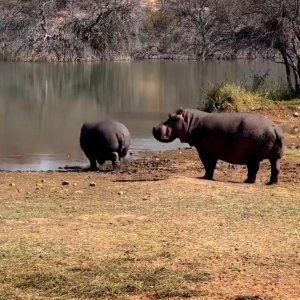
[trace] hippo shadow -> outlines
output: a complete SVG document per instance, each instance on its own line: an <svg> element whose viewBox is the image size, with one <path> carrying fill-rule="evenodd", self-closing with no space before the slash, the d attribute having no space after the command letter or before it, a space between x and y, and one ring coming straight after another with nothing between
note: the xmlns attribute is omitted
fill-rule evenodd
<svg viewBox="0 0 300 300"><path fill-rule="evenodd" d="M111 167L107 167L97 168L97 170L91 170L91 169L88 165L87 167L81 166L67 166L67 165L63 167L59 167L57 171L60 172L76 172L76 173L80 172L84 173L89 172L109 173L110 172L116 171Z"/></svg>

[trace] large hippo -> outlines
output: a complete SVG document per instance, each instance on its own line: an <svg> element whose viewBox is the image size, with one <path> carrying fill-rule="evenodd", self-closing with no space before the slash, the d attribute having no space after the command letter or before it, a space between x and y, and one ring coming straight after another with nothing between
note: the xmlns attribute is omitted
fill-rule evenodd
<svg viewBox="0 0 300 300"><path fill-rule="evenodd" d="M170 115L167 121L153 128L153 135L158 141L165 142L171 142L178 137L182 143L188 143L197 149L200 158L205 168L205 179L212 179L217 160L222 160L229 163L247 165L248 171L248 176L244 183L255 183L260 161L267 159L271 162L271 176L268 184L272 184L277 183L280 169L280 162L283 152L283 135L281 129L271 121L255 113L209 113L194 109L178 109L176 113Z"/></svg>
<svg viewBox="0 0 300 300"><path fill-rule="evenodd" d="M82 125L80 136L80 145L85 154L90 162L90 170L97 170L97 162L101 165L107 160L111 160L113 165L114 169L119 166L120 158L125 157L128 151L130 145L131 139L129 131L126 126L119 122L112 120L106 120L96 123L86 123Z"/></svg>

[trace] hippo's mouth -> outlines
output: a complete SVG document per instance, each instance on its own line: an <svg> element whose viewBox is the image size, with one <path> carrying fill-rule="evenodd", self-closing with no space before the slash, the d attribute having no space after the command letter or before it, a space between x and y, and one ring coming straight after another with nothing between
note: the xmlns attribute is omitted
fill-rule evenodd
<svg viewBox="0 0 300 300"><path fill-rule="evenodd" d="M172 142L175 138L176 137L172 137L172 128L169 126L162 126L158 127L154 127L153 130L153 135L155 138L156 139L161 142L166 143Z"/></svg>

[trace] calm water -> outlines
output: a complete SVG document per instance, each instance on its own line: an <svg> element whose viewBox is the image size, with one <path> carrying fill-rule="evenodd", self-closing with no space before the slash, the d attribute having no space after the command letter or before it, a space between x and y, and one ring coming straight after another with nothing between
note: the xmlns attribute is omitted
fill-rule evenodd
<svg viewBox="0 0 300 300"><path fill-rule="evenodd" d="M161 150L178 148L180 144L176 142L169 144L162 144L154 140L151 133L153 125L166 118L167 114L179 107L195 107L200 105L204 94L214 83L226 81L244 82L251 83L254 74L262 74L269 70L271 83L281 81L284 74L280 65L259 61L250 63L246 62L189 62L148 61L144 62L124 62L89 64L41 64L19 63L0 63L0 138L1 142L0 151L0 169L11 170L42 170L55 169L59 166L71 165L78 162L87 163L79 146L79 134L82 123L88 121L93 121L109 118L114 118L126 124L132 135L133 140L131 150L135 156L141 150Z"/></svg>

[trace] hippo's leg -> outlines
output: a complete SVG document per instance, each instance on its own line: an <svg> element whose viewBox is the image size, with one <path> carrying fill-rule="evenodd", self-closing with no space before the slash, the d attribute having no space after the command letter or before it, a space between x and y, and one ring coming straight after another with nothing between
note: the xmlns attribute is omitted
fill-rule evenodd
<svg viewBox="0 0 300 300"><path fill-rule="evenodd" d="M205 179L212 180L217 161L216 159L211 157L208 155L201 152L200 154L199 152L199 156L205 168L205 175L201 178Z"/></svg>
<svg viewBox="0 0 300 300"><path fill-rule="evenodd" d="M280 170L280 159L277 158L273 159L274 158L270 159L271 167L271 174L270 181L266 184L270 185L278 182L278 177Z"/></svg>
<svg viewBox="0 0 300 300"><path fill-rule="evenodd" d="M99 166L102 166L105 162L106 161L100 158L98 158L96 159L98 164L99 164ZM103 170L99 167L97 168L98 172L100 170L101 171Z"/></svg>
<svg viewBox="0 0 300 300"><path fill-rule="evenodd" d="M91 157L88 157L88 158L90 162L90 168L89 166L88 171L96 171L98 170L97 166L96 159Z"/></svg>
<svg viewBox="0 0 300 300"><path fill-rule="evenodd" d="M120 168L120 163L119 154L117 152L112 152L111 154L112 158L111 158L114 171L115 170Z"/></svg>
<svg viewBox="0 0 300 300"><path fill-rule="evenodd" d="M243 182L246 183L255 183L256 179L256 176L259 169L259 161L254 161L252 162L247 164L248 172L248 174L247 179Z"/></svg>

